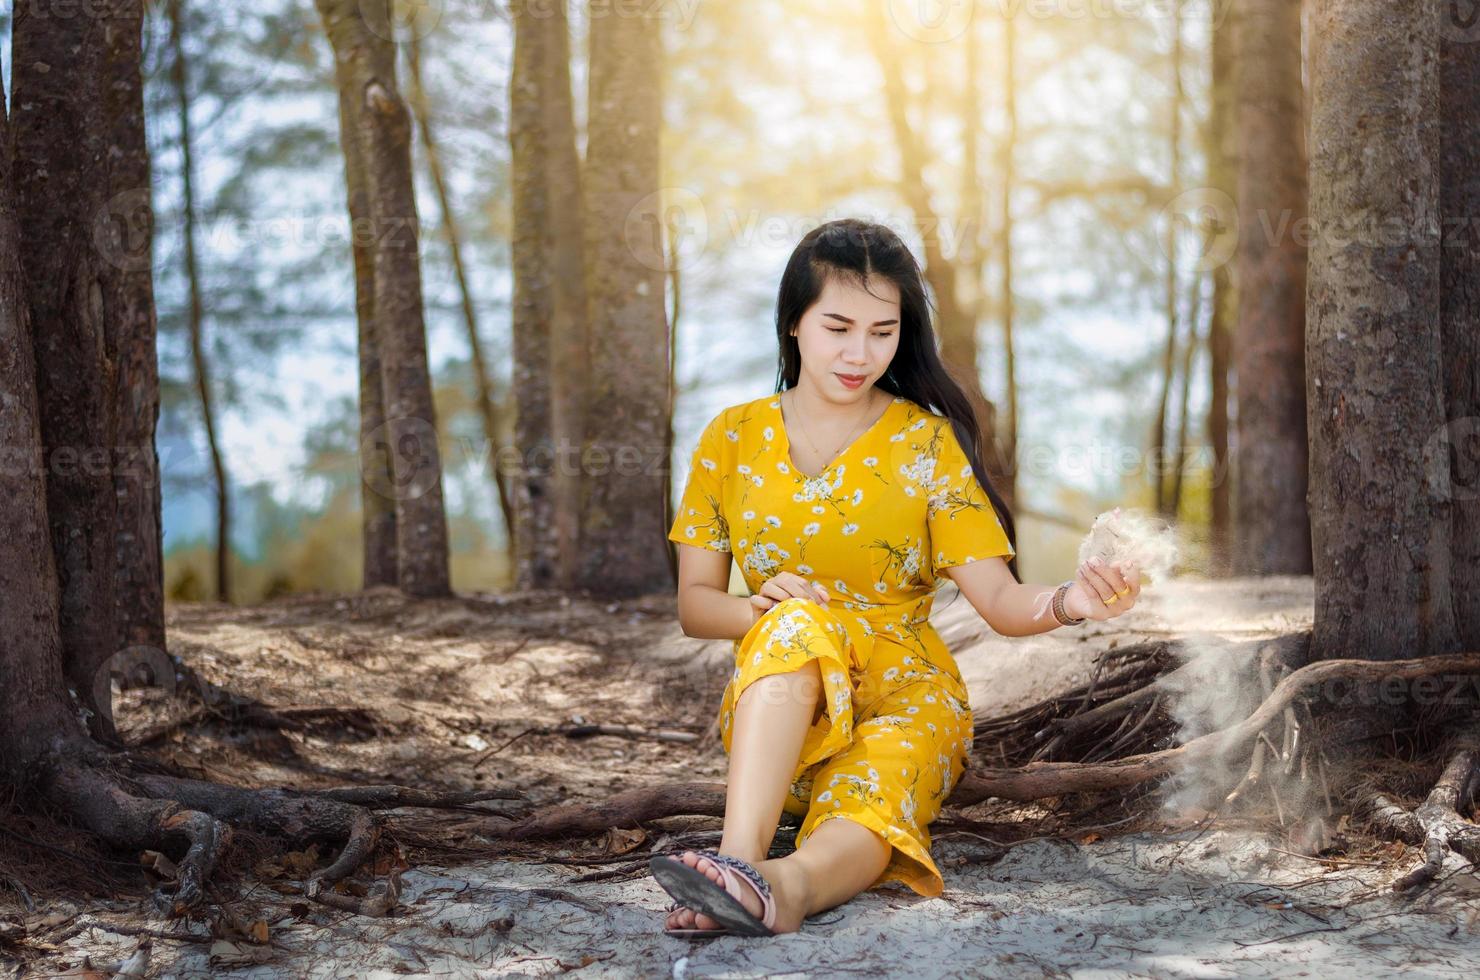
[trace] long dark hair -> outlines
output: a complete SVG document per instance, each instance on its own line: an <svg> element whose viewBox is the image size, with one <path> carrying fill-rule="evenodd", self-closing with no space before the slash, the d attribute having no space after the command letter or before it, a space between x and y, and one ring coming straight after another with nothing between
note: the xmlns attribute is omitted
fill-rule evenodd
<svg viewBox="0 0 1480 980"><path fill-rule="evenodd" d="M836 276L867 289L869 278L877 276L895 283L900 295L900 345L885 375L876 382L879 388L948 418L1012 545L1016 552L1015 523L1004 501L992 483L982 461L985 444L982 427L964 388L937 353L930 305L919 263L898 236L885 225L849 218L827 222L808 232L792 252L781 281L775 309L779 351L777 393L797 385L802 362L797 338L790 334L806 311L817 301L829 276ZM1015 580L1020 581L1015 554L1007 564Z"/></svg>

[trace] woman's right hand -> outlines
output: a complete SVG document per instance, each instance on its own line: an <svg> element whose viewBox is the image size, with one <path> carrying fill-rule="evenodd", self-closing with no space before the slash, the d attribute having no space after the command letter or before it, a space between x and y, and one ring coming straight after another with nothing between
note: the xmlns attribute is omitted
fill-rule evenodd
<svg viewBox="0 0 1480 980"><path fill-rule="evenodd" d="M763 613L778 602L793 597L813 599L824 605L828 604L830 597L824 587L811 583L798 574L789 572L781 572L764 582L759 592L750 596L753 622L758 621Z"/></svg>

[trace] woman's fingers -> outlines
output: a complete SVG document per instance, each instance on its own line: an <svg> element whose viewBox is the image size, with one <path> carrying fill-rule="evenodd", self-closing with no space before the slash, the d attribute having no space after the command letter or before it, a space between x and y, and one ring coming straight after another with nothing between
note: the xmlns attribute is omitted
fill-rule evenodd
<svg viewBox="0 0 1480 980"><path fill-rule="evenodd" d="M1139 567L1133 562L1127 562L1120 567L1127 586L1131 590L1127 600L1134 602L1138 597L1141 590L1140 574Z"/></svg>
<svg viewBox="0 0 1480 980"><path fill-rule="evenodd" d="M1115 588L1100 574L1098 569L1093 564L1093 560L1081 563L1079 571L1091 589L1103 601L1113 598L1115 593Z"/></svg>
<svg viewBox="0 0 1480 980"><path fill-rule="evenodd" d="M1128 591L1128 584L1121 571L1118 563L1107 563L1102 561L1095 569L1111 588L1116 595L1124 596Z"/></svg>
<svg viewBox="0 0 1480 980"><path fill-rule="evenodd" d="M779 601L794 597L814 600L824 604L829 601L825 590L813 585L794 573L782 573L773 577L763 584L761 593Z"/></svg>
<svg viewBox="0 0 1480 980"><path fill-rule="evenodd" d="M1087 577L1083 565L1076 572L1076 580L1085 597L1085 601L1088 608L1087 616L1091 619L1099 620L1108 618L1109 608L1102 600L1098 587Z"/></svg>

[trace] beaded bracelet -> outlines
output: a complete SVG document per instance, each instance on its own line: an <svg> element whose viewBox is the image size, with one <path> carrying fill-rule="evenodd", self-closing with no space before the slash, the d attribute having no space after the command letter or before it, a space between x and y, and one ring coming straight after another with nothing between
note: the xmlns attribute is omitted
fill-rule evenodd
<svg viewBox="0 0 1480 980"><path fill-rule="evenodd" d="M1051 604L1051 609L1060 626L1072 626L1079 625L1085 622L1088 617L1072 618L1068 616L1064 602L1065 596L1069 587L1073 584L1073 580L1066 580L1055 589Z"/></svg>

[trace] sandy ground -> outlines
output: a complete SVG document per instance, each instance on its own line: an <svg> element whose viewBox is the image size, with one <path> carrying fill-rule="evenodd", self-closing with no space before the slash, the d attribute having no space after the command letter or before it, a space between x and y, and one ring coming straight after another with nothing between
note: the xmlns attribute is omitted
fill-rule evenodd
<svg viewBox="0 0 1480 980"><path fill-rule="evenodd" d="M268 930L265 946L212 934L206 921L171 923L150 916L142 892L109 900L40 894L33 914L0 889L0 910L27 923L33 938L19 947L0 946L0 975L44 976L125 959L139 940L95 927L47 947L80 914L90 922L176 931L181 939L156 940L148 975L248 977L536 976L574 971L593 976L723 977L910 973L919 976L1386 976L1400 969L1419 976L1473 976L1480 971L1480 879L1452 857L1438 886L1408 899L1384 889L1415 862L1414 849L1356 839L1344 854L1326 860L1297 856L1283 835L1252 827L1179 828L1170 814L1161 832L1076 834L1072 839L1028 839L1003 851L967 829L938 829L933 850L947 877L944 897L926 900L896 885L877 889L809 920L800 934L770 939L679 940L660 933L666 894L646 875L641 856L673 832L718 832L717 818L661 820L639 835L456 862L419 862L403 875L401 905L384 919L358 916L305 904L277 861L260 864L242 885L236 915ZM241 610L201 604L171 610L171 647L214 683L273 705L345 705L360 708L369 722L280 734L196 723L153 742L150 750L206 778L258 785L323 786L370 780L445 787L498 786L518 789L524 800L486 804L487 816L459 816L464 831L558 801L599 800L614 790L668 779L723 779L725 757L711 726L728 669L729 643L688 639L677 628L671 596L602 605L544 596L466 596L442 602L410 603L393 593L295 598ZM979 718L1019 708L1084 679L1095 654L1111 645L1170 635L1194 642L1269 637L1309 624L1312 595L1308 578L1169 583L1134 612L1111 622L1034 638L995 637L962 597L939 596L934 621L957 654ZM126 731L147 732L190 706L149 691L128 691L117 712ZM693 744L612 736L572 739L545 728L586 721L680 730L701 736ZM625 865L602 858L637 846Z"/></svg>

